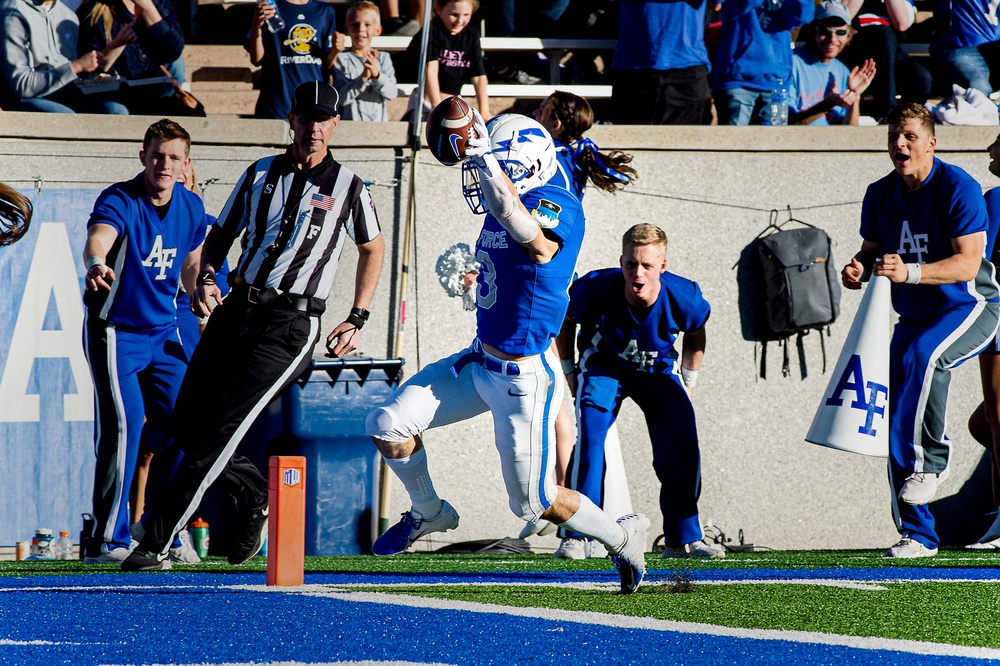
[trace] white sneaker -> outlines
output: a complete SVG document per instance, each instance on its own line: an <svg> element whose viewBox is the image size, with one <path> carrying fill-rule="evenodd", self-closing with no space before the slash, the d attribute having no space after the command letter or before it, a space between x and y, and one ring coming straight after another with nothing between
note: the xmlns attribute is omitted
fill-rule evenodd
<svg viewBox="0 0 1000 666"><path fill-rule="evenodd" d="M904 483L898 495L899 499L910 505L922 505L930 503L936 495L940 482L944 481L947 476L948 470L940 474L930 473L915 473L909 476Z"/></svg>
<svg viewBox="0 0 1000 666"><path fill-rule="evenodd" d="M965 546L966 549L979 550L985 550L1000 549L1000 538L990 541L983 541Z"/></svg>
<svg viewBox="0 0 1000 666"><path fill-rule="evenodd" d="M194 547L192 538L188 530L186 529L178 533L177 537L180 542L180 546L169 548L169 559L173 562L188 564L197 564L201 563L201 559Z"/></svg>
<svg viewBox="0 0 1000 666"><path fill-rule="evenodd" d="M559 528L555 524L543 519L539 519L534 522L527 522L517 538L524 539L532 535L545 536L554 533Z"/></svg>
<svg viewBox="0 0 1000 666"><path fill-rule="evenodd" d="M645 555L646 534L650 524L650 520L640 513L633 513L620 518L616 521L623 528L626 538L625 542L617 552L611 555L612 562L619 571L621 594L631 594L637 591L646 572Z"/></svg>
<svg viewBox="0 0 1000 666"><path fill-rule="evenodd" d="M725 551L712 546L702 541L691 542L678 548L665 547L662 555L662 559L689 558L714 559L720 559L725 557Z"/></svg>
<svg viewBox="0 0 1000 666"><path fill-rule="evenodd" d="M111 544L107 543L101 545L99 556L85 556L84 561L85 564L95 564L120 563L128 557L138 544L136 540L132 540L128 548L120 547L115 547Z"/></svg>
<svg viewBox="0 0 1000 666"><path fill-rule="evenodd" d="M939 549L935 548L928 548L918 541L912 539L907 536L903 536L899 542L885 551L884 557L889 558L911 558L932 557L936 555Z"/></svg>
<svg viewBox="0 0 1000 666"><path fill-rule="evenodd" d="M998 510L997 515L994 521L983 536L978 539L978 543L982 544L1000 539L1000 510Z"/></svg>
<svg viewBox="0 0 1000 666"><path fill-rule="evenodd" d="M581 560L589 558L591 554L592 541L581 538L575 538L567 537L562 540L559 546L553 554L553 558L560 559Z"/></svg>

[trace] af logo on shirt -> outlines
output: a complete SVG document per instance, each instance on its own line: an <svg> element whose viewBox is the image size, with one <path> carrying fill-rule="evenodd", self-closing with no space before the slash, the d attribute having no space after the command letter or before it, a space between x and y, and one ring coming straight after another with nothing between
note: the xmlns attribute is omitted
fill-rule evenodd
<svg viewBox="0 0 1000 666"><path fill-rule="evenodd" d="M155 239L150 254L142 261L142 265L147 268L151 267L159 270L159 273L153 278L156 280L166 280L166 270L172 267L177 252L177 248L163 248L162 236L158 234Z"/></svg>
<svg viewBox="0 0 1000 666"><path fill-rule="evenodd" d="M928 252L928 234L913 234L910 229L908 221L904 220L901 228L897 253L902 256L905 255L916 255L916 263L924 263L923 255Z"/></svg>
<svg viewBox="0 0 1000 666"><path fill-rule="evenodd" d="M623 359L630 364L636 369L641 371L645 371L651 368L655 362L658 354L657 350L648 352L639 350L636 340L631 339L625 349L618 355Z"/></svg>

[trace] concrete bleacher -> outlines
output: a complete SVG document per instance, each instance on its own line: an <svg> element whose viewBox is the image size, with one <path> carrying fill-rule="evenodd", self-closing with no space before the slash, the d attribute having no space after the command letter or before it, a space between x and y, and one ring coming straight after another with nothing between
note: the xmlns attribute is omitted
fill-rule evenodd
<svg viewBox="0 0 1000 666"><path fill-rule="evenodd" d="M233 116L252 116L258 93L254 84L258 68L251 65L248 55L241 46L232 44L188 44L184 52L190 90L204 105L210 115ZM611 85L586 85L560 84L560 65L563 55L570 51L596 51L614 48L614 40L594 40L519 38L482 38L482 44L485 51L524 51L543 54L549 63L549 83L533 85L490 83L488 89L493 113L511 108L518 99L543 99L558 88L592 99L611 97ZM416 82L401 82L399 83L400 97L388 104L390 120L399 120L406 110L407 96L416 86ZM411 37L378 37L374 42L375 47L391 53L400 53L405 51ZM462 96L473 97L474 93L471 84L462 88Z"/></svg>

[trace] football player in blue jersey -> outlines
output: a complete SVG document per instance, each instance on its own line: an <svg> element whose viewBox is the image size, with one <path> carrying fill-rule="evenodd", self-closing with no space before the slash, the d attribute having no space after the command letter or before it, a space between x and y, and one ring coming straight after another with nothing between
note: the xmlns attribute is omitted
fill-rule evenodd
<svg viewBox="0 0 1000 666"><path fill-rule="evenodd" d="M406 488L412 505L399 522L379 537L372 548L376 555L400 553L425 534L453 529L460 523L457 511L438 496L428 472L426 452L418 437L425 429L461 421L490 410L493 416L496 443L511 511L528 522L542 518L604 543L619 570L623 594L636 591L645 572L644 552L648 518L637 513L613 520L586 497L554 483L554 421L565 385L552 346L569 305L567 291L585 232L581 202L563 187L547 185L556 168L553 142L543 127L533 120L513 113L496 116L487 126L478 114L463 169L463 191L473 212L486 215L474 251L481 266L476 285L477 336L469 347L423 368L367 417L366 428L388 465Z"/></svg>
<svg viewBox="0 0 1000 666"><path fill-rule="evenodd" d="M131 544L128 499L145 418L145 442L167 476L181 455L167 432L176 396L188 364L175 321L175 297L182 274L189 289L193 289L207 222L202 200L177 181L189 160L190 137L181 125L165 118L148 127L139 156L145 169L133 179L113 185L100 194L88 223L88 233L83 256L86 265L84 347L94 381L96 410L95 435L97 457L93 498L96 533L84 546L86 563L120 562L128 555Z"/></svg>
<svg viewBox="0 0 1000 666"><path fill-rule="evenodd" d="M722 558L725 553L704 543L697 505L700 489L700 457L694 410L689 393L694 387L705 350L705 328L711 309L696 283L667 271L666 234L653 224L635 224L623 236L620 267L592 271L572 283L566 323L559 338L560 357L572 361L574 334L578 325L579 371L566 372L567 381L575 387L579 439L570 466L570 486L603 507L605 439L625 399L630 397L644 413L653 450L653 466L661 485L660 498L665 544L664 557ZM568 529L561 548L582 550L587 536ZM682 354L675 351L675 341L683 331Z"/></svg>
<svg viewBox="0 0 1000 666"><path fill-rule="evenodd" d="M908 103L895 106L887 117L889 153L895 170L869 186L863 201L860 230L863 240L861 249L842 271L842 282L846 288L859 289L866 274L887 276L892 282L892 304L899 317L891 341L889 355L889 475L893 493L893 515L902 540L887 550L885 557L910 558L935 556L939 543L929 506L948 471L952 446L945 432L947 399L952 368L980 353L996 335L998 323L998 288L994 267L986 255L988 216L980 185L968 173L933 156L936 143L933 117L923 105Z"/></svg>

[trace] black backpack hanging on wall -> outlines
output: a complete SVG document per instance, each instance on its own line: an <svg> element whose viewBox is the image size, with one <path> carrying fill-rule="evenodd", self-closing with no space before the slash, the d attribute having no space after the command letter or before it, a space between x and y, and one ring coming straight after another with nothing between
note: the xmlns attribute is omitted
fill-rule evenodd
<svg viewBox="0 0 1000 666"><path fill-rule="evenodd" d="M804 360L803 337L813 330L819 330L823 359L823 372L826 368L826 354L823 330L835 321L839 313L840 289L840 276L832 256L832 242L824 230L792 218L780 225L775 223L776 210L768 227L755 241L757 251L750 255L756 262L757 287L761 307L756 328L762 344L760 377L766 378L766 354L768 341L778 341L783 347L783 375L787 377L790 373L788 341L794 335L804 378L806 374ZM788 229L782 228L789 222L801 223L802 228Z"/></svg>
<svg viewBox="0 0 1000 666"><path fill-rule="evenodd" d="M835 321L839 313L840 286L838 273L833 263L830 237L820 228L807 227L798 229L777 231L761 239L758 250L765 287L767 320L770 331L778 337L787 336L827 326Z"/></svg>

